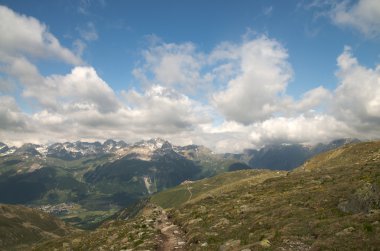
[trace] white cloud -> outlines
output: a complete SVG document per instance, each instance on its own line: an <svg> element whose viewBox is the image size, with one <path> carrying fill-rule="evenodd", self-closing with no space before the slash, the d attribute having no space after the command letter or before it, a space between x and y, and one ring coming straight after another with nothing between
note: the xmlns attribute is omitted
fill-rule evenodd
<svg viewBox="0 0 380 251"><path fill-rule="evenodd" d="M190 43L177 44L171 43L163 43L155 36L150 36L149 39L154 38L153 45L142 52L144 63L139 67L135 68L133 72L136 78L144 85L148 87L153 84L157 84L166 87L179 89L183 92L193 94L200 89L204 90L210 82L209 76L201 74L201 70L205 63L203 54L197 52L194 44Z"/></svg>
<svg viewBox="0 0 380 251"><path fill-rule="evenodd" d="M135 91L134 90L124 93L124 96L127 101L130 108L129 112L130 112L131 119L136 126L135 130L148 133L165 133L169 134L192 130L194 126L200 123L209 122L210 120L206 111L200 104L186 96L177 92L172 89L165 88L161 86L153 86L142 94Z"/></svg>
<svg viewBox="0 0 380 251"><path fill-rule="evenodd" d="M353 56L350 48L346 47L343 53L338 58L338 65L339 69L336 74L340 81L339 85L335 91L335 102L334 111L336 116L340 119L346 122L360 131L369 135L375 132L380 133L380 65L378 65L373 69L365 67L359 64L358 60Z"/></svg>
<svg viewBox="0 0 380 251"><path fill-rule="evenodd" d="M380 1L376 0L359 0L354 3L347 1L343 1L337 4L331 11L330 15L334 23L341 26L346 26L351 27L359 31L369 37L373 37L380 34Z"/></svg>
<svg viewBox="0 0 380 251"><path fill-rule="evenodd" d="M294 100L292 97L288 96L279 101L280 104L278 109L282 114L293 115L299 113L303 113L316 110L314 109L320 109L328 107L331 103L333 96L331 92L322 86L318 87L310 90L301 95L303 96L298 100Z"/></svg>
<svg viewBox="0 0 380 251"><path fill-rule="evenodd" d="M10 129L14 131L22 131L26 129L27 129L24 119L23 115L16 102L14 98L9 96L0 96L0 128L3 130L8 130Z"/></svg>
<svg viewBox="0 0 380 251"><path fill-rule="evenodd" d="M216 58L223 58L223 55L233 59L237 58L239 74L229 81L226 89L214 95L214 102L218 108L228 120L233 120L244 124L248 124L269 118L274 112L278 111L278 101L284 93L293 73L287 59L288 55L286 50L275 40L263 36L253 40L244 42L241 46L232 46L220 48L214 55L221 55Z"/></svg>
<svg viewBox="0 0 380 251"><path fill-rule="evenodd" d="M80 102L95 105L98 110L102 112L109 112L117 110L120 107L116 96L112 88L98 76L94 68L90 67L75 67L71 72L71 73L64 76L56 75L50 76L46 78L46 86L49 86L52 90L56 90L56 93L54 93L53 98L60 99L64 102Z"/></svg>
<svg viewBox="0 0 380 251"><path fill-rule="evenodd" d="M49 32L47 27L34 18L19 14L4 6L0 6L0 34L4 34L0 38L0 57L1 61L10 57L17 57L21 55L26 55L39 58L56 58L68 63L76 65L82 63L82 60L72 53L69 49L62 47L56 37Z"/></svg>
<svg viewBox="0 0 380 251"><path fill-rule="evenodd" d="M1 120L0 127L8 133L1 135L2 139L8 142L22 142L22 135L28 141L37 143L48 142L53 139L57 141L76 140L80 139L85 140L103 140L110 138L133 140L161 136L177 142L180 134L182 139L193 132L198 125L212 122L208 116L207 109L188 97L173 90L160 86L154 86L142 93L131 90L122 94L126 104L122 104L105 82L98 77L94 69L83 67L76 67L70 74L49 76L45 80L45 85L51 87L59 92L55 97L57 109L51 109L49 105L44 109L29 115L21 112L13 98L2 98L1 106L5 109L0 109L0 116ZM108 94L118 107L105 112Z"/></svg>
<svg viewBox="0 0 380 251"><path fill-rule="evenodd" d="M63 104L79 102L96 106L99 111L104 112L109 112L118 109L119 104L114 92L111 87L100 78L92 67L76 66L68 75L53 75L45 77L41 76L36 67L23 57L13 59L5 70L6 73L12 76L20 82L24 86L22 95L27 98L31 98L37 101L44 108L55 110L59 110Z"/></svg>
<svg viewBox="0 0 380 251"><path fill-rule="evenodd" d="M278 117L269 119L260 123L257 123L252 126L252 131L250 135L253 143L256 146L262 146L266 144L289 143L305 143L314 144L320 142L326 142L338 138L342 138L354 135L354 131L344 123L337 120L333 116L315 114L310 116L306 116L301 114L302 115L291 117Z"/></svg>

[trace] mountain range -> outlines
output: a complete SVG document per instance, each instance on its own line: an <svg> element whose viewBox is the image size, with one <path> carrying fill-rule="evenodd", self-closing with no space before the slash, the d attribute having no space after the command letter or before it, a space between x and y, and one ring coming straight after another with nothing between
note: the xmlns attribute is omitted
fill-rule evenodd
<svg viewBox="0 0 380 251"><path fill-rule="evenodd" d="M108 138L104 143L96 142L76 142L54 143L50 145L42 145L27 143L19 147L10 147L0 141L0 157L11 156L21 156L43 158L49 157L64 160L76 160L88 157L99 156L111 154L121 157L127 156L133 158L144 160L149 160L164 155L176 153L181 155L189 159L199 159L199 154L218 155L205 147L196 145L180 146L174 146L169 142L160 138L150 139L151 140L142 141L132 144L128 144L123 141L116 141ZM257 150L253 149L246 149L242 154L218 154L226 159L230 158L237 159L248 164L254 168L263 168L289 170L296 167L310 157L320 153L326 151L351 143L359 142L359 139L338 139L326 144L319 143L313 146L297 144L275 144L269 145Z"/></svg>
<svg viewBox="0 0 380 251"><path fill-rule="evenodd" d="M187 180L197 180L214 176L226 172L247 169L263 169L288 170L298 166L314 155L356 141L351 139L337 140L327 144L319 144L315 146L291 145L270 145L258 150L246 150L240 154L218 154L203 146L194 145L182 146L176 146L165 140L157 138L131 144L121 141L108 140L103 143L74 142L56 143L49 145L25 144L20 147L12 147L0 142L0 203L21 204L37 208L56 215L62 219L79 227L86 228L94 227L115 212L134 203L139 200L157 192L176 186Z"/></svg>

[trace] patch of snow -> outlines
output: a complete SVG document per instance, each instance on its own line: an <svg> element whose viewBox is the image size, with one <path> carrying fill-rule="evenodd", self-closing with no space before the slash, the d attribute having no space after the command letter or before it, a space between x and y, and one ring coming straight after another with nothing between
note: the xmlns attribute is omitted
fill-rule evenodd
<svg viewBox="0 0 380 251"><path fill-rule="evenodd" d="M39 145L34 148L41 154L41 155L46 156L48 152L48 147L45 145Z"/></svg>
<svg viewBox="0 0 380 251"><path fill-rule="evenodd" d="M16 151L16 148L10 148L9 150L5 152L0 154L0 156L4 156L12 154Z"/></svg>

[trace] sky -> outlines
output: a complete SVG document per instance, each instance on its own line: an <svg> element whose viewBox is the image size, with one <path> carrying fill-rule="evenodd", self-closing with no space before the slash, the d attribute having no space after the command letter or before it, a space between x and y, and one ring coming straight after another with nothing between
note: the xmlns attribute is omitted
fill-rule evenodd
<svg viewBox="0 0 380 251"><path fill-rule="evenodd" d="M248 1L152 0L65 0L50 1L0 0L0 140L10 145L20 145L27 142L42 144L70 141L103 141L110 138L130 142L157 137L161 137L179 145L202 144L218 152L239 152L247 148L258 148L271 144L314 144L347 137L371 140L380 138L380 0L291 0L287 1L273 0Z"/></svg>

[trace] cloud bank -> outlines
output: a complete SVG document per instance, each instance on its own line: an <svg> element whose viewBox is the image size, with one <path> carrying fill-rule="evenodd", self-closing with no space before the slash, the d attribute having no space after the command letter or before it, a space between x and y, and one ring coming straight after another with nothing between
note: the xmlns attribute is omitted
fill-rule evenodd
<svg viewBox="0 0 380 251"><path fill-rule="evenodd" d="M344 137L378 138L380 134L380 65L370 68L361 65L350 48L345 46L341 55L337 55L337 86L333 91L321 86L307 91L299 98L292 97L286 91L295 75L288 59L289 53L280 42L265 35L243 36L240 42L221 42L208 52L201 52L194 43L167 43L158 39L141 51L141 60L133 71L138 88L115 92L109 83L102 79L93 67L84 65L82 59L69 49L62 46L54 35L49 32L45 25L33 18L18 14L4 6L0 6L0 33L8 35L0 37L0 140L12 144L20 144L25 142L46 143L59 141L121 139L132 141L154 137L163 137L177 144L203 144L219 152L237 152L247 148L255 148L274 143L316 143ZM34 61L57 60L72 66L70 71L64 74L42 75ZM94 34L83 33L81 38L87 41L95 40ZM357 13L351 8L350 13ZM96 31L94 26L89 31Z"/></svg>

